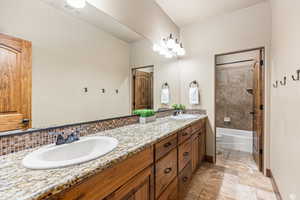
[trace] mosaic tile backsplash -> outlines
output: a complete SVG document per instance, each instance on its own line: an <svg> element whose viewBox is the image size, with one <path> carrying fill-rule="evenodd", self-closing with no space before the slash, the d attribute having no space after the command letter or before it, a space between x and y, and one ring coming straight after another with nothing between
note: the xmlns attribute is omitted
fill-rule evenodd
<svg viewBox="0 0 300 200"><path fill-rule="evenodd" d="M45 145L53 143L56 141L56 135L50 135L49 132L64 132L64 136L66 137L77 129L80 131L80 136L85 136L97 133L102 131L116 128L133 124L139 123L139 116L127 116L129 117L124 117L105 120L102 120L74 125L69 125L59 128L50 128L22 133L17 134L13 135L4 136L0 136L0 156L12 153ZM172 110L169 110L156 113L156 117L160 118L172 115L175 112ZM206 114L206 112L202 110L187 110L186 113L195 114Z"/></svg>

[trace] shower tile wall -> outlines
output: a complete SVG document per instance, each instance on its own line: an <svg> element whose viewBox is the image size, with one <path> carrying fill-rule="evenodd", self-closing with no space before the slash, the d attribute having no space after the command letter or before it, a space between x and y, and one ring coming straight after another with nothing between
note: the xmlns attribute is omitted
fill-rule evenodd
<svg viewBox="0 0 300 200"><path fill-rule="evenodd" d="M237 129L244 130L248 130L252 131L252 122L253 116L249 113L253 111L253 96L248 93L246 89L252 89L253 82L252 81L253 76L252 65L248 65L244 66L238 65L232 66L223 66L217 67L216 74L216 123L217 127ZM230 117L231 121L230 123L224 122L224 117Z"/></svg>

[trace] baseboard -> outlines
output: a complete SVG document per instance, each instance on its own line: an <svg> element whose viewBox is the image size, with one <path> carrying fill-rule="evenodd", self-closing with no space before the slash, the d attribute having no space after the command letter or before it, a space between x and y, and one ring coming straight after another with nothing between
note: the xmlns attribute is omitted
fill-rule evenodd
<svg viewBox="0 0 300 200"><path fill-rule="evenodd" d="M214 163L214 157L212 156L206 155L205 157L205 161L210 163Z"/></svg>
<svg viewBox="0 0 300 200"><path fill-rule="evenodd" d="M282 197L280 193L277 185L271 170L270 169L266 169L266 176L270 178L271 178L272 185L274 190L274 192L276 196L277 200L282 200Z"/></svg>

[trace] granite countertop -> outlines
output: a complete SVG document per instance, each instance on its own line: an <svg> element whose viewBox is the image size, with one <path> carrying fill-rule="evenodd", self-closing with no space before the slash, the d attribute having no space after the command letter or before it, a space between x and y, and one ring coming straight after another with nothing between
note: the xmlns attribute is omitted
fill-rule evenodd
<svg viewBox="0 0 300 200"><path fill-rule="evenodd" d="M159 140L168 136L177 130L182 128L195 121L206 117L206 115L197 115L197 119L179 120L175 120L170 117L161 118L149 124L136 124L122 127L101 132L89 136L97 136L102 135L114 137L119 140L119 144L117 148L104 156L92 161L81 164L63 168L47 170L32 170L24 168L21 163L23 158L29 153L37 149L31 149L10 154L4 156L0 156L0 200L35 200L40 198L49 193L56 193L68 188L82 180L95 174L100 172L108 167L121 161L139 152L153 144Z"/></svg>

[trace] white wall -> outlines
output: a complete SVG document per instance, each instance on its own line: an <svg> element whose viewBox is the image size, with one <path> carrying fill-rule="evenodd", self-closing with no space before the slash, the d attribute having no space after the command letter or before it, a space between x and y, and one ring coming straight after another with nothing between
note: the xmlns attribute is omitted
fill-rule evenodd
<svg viewBox="0 0 300 200"><path fill-rule="evenodd" d="M170 59L164 58L166 57L160 55L152 50L152 44L147 40L141 40L131 44L131 53L130 64L131 68L146 66L150 65L154 65L154 107L155 111L160 108L169 108L172 104L179 103L180 99L180 88L179 69L178 62L177 58ZM161 91L162 85L167 82L169 84L170 90L170 105L163 105L160 103Z"/></svg>
<svg viewBox="0 0 300 200"><path fill-rule="evenodd" d="M215 145L214 138L215 138L213 130L215 117L214 114L215 110L214 101L214 89L215 85L214 80L214 55L217 54L257 47L266 46L267 53L270 41L270 7L268 3L266 2L228 14L212 18L204 22L196 23L186 26L181 29L181 38L187 51L187 55L181 59L179 65L181 70L180 74L181 84L181 103L188 105L188 86L191 81L196 80L200 83L200 88L201 104L190 108L199 108L206 109L208 114L210 123L209 132L207 139L207 154L213 156L214 156ZM268 133L268 124L266 124L266 130ZM266 109L268 109L268 98L267 101Z"/></svg>
<svg viewBox="0 0 300 200"><path fill-rule="evenodd" d="M53 8L39 0L1 0L0 5L0 32L27 40L32 41L33 49L33 94L32 98L33 120L33 127L39 127L99 119L130 114L129 89L129 45L121 40L117 39L95 27ZM85 95L82 91L83 87L88 87L89 93ZM108 91L104 95L99 92L103 87ZM115 89L119 89L119 94L114 93Z"/></svg>
<svg viewBox="0 0 300 200"><path fill-rule="evenodd" d="M113 17L117 20L131 28L131 29L144 36L150 40L154 43L158 43L162 37L167 37L172 32L175 36L179 36L179 29L176 25L164 11L158 6L154 0L100 0L88 0L88 2L109 15Z"/></svg>
<svg viewBox="0 0 300 200"><path fill-rule="evenodd" d="M272 77L272 84L277 80L282 80L285 75L288 77L288 82L286 87L279 86L277 89L271 87L271 164L271 169L284 200L290 199L289 195L293 193L297 195L296 199L300 199L300 175L299 171L300 165L300 142L300 131L299 115L300 109L299 105L300 99L300 82L295 82L291 80L291 75L296 75L296 70L300 68L299 51L300 53L300 28L299 24L300 14L300 1L288 0L271 0L272 12L272 47L271 51Z"/></svg>

